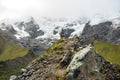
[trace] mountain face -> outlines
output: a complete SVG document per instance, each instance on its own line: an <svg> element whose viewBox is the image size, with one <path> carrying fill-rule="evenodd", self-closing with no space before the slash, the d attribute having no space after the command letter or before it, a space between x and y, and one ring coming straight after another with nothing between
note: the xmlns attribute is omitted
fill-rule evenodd
<svg viewBox="0 0 120 80"><path fill-rule="evenodd" d="M70 20L72 19L54 19L44 18L38 19L31 17L30 18L18 20L11 22L10 22L6 20L1 21L0 28L2 30L5 32L6 32L15 38L16 38L17 41L21 46L29 48L33 48L34 51L39 54L40 53L41 53L47 49L49 45L50 45L57 40L60 39L60 33L63 28L64 32L64 37L67 38L74 37L72 36L77 35L79 36L85 23L85 19L83 23L82 19Z"/></svg>
<svg viewBox="0 0 120 80"><path fill-rule="evenodd" d="M88 41L89 42L90 42L96 39L109 42L117 44L120 44L120 39L119 34L120 36L120 30L119 29L120 25L119 24L115 24L111 21L106 21L108 22L104 22L94 25L90 25L89 21L85 26L82 33L82 37Z"/></svg>
<svg viewBox="0 0 120 80"><path fill-rule="evenodd" d="M39 20L35 19L32 17L30 18L29 18L26 20L21 21L20 19L20 21L16 21L12 23L7 23L3 21L1 23L0 27L1 29L12 33L13 32L14 32L14 36L18 39L25 38L25 37L34 39L37 38L35 39L44 38L53 38L60 39L60 38L59 34L62 28L66 29L64 30L66 34L66 37L68 38L73 35L70 34L74 32L75 34L76 28L78 29L82 28L81 29L84 27L80 28L82 27L79 28L78 26L79 26L86 23L87 22L82 23L82 22L80 24L80 21L82 21L83 20L69 20L70 19L66 20L68 19L63 20L59 19L51 19L43 18Z"/></svg>

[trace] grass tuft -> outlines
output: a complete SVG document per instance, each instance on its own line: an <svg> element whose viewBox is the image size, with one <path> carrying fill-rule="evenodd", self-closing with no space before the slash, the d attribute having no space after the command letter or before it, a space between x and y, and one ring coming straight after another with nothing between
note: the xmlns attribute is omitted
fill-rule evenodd
<svg viewBox="0 0 120 80"><path fill-rule="evenodd" d="M14 43L7 43L9 44L5 44L4 49L3 49L1 54L0 57L0 61L5 61L9 59L13 59L18 57L22 57L26 55L27 54L29 50L25 48L23 48L18 45Z"/></svg>
<svg viewBox="0 0 120 80"><path fill-rule="evenodd" d="M118 45L112 44L108 42L98 41L94 41L94 45L97 52L98 53L103 56L106 60L116 64L119 64L120 66L120 45Z"/></svg>

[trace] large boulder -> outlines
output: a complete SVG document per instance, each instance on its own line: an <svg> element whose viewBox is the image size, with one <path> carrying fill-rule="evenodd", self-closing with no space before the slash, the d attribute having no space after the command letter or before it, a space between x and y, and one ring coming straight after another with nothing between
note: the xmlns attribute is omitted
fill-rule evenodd
<svg viewBox="0 0 120 80"><path fill-rule="evenodd" d="M93 75L94 73L96 77L98 74L101 78L101 75L99 75L102 64L105 60L104 59L104 58L97 54L96 53L94 47L93 47L90 45L89 45L85 48L84 48L76 53L73 58L70 64L68 65L67 70L66 80L74 80L74 79L79 80L79 79L84 80L91 79L89 80L93 79ZM73 79L71 79L72 77Z"/></svg>

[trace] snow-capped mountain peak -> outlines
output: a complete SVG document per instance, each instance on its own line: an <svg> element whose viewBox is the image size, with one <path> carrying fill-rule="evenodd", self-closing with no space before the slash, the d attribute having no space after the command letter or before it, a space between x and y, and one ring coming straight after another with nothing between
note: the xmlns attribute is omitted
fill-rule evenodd
<svg viewBox="0 0 120 80"><path fill-rule="evenodd" d="M44 17L38 18L30 17L21 19L13 20L10 21L9 18L7 21L7 19L0 21L0 29L7 31L11 31L14 36L18 39L25 38L27 37L28 38L40 39L41 38L47 38L60 39L60 35L61 29L64 29L66 37L68 38L69 37L73 37L75 35L80 35L80 34L82 31L85 25L89 20L91 25L95 25L102 22L109 21L109 20L115 23L116 21L118 25L119 21L120 23L120 18L115 19L111 20L106 17L102 17L101 15L97 15L92 18L81 17L77 19L63 19L65 18L57 19L53 19Z"/></svg>
<svg viewBox="0 0 120 80"><path fill-rule="evenodd" d="M54 38L59 39L60 37L59 32L60 34L62 27L66 32L67 37L73 36L77 34L78 36L79 34L82 30L84 26L83 24L86 24L82 22L82 19L80 24L80 20L63 19L54 19L44 18L46 17L38 19L36 18L30 17L28 18L20 21L15 21L15 22L11 24L13 28L16 32L14 35L17 39L20 39L25 37L29 37L37 39L42 38ZM0 28L3 30L6 30L6 26L7 25L1 24L5 26L1 26ZM68 33L72 34L68 36Z"/></svg>

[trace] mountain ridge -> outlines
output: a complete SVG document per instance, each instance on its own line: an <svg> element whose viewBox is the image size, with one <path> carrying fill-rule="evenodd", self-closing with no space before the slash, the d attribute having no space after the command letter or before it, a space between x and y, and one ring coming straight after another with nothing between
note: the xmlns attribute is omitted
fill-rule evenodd
<svg viewBox="0 0 120 80"><path fill-rule="evenodd" d="M100 40L109 42L110 41L112 43L119 43L119 36L117 35L119 32L119 22L117 19L118 23L114 23L113 21L105 21L101 22L101 20L99 24L94 23L94 24L87 20L88 19L66 20L67 19L60 20L55 19L55 20L47 18L42 19L42 21L37 20L32 17L29 17L31 18L25 21L18 21L12 24L8 24L2 23L0 26L1 30L1 34L3 30L3 32L9 34L10 38L23 48L27 48L36 55L39 56L43 56L42 58L43 60L42 61L38 58L36 62L30 65L36 66L32 68L36 69L38 67L42 67L44 66L39 66L39 60L43 63L42 65L50 67L48 68L51 69L53 68L48 66L50 65L54 64L54 59L56 60L55 62L54 69L58 71L54 73L53 74L53 79L63 79L67 77L68 71L66 74L66 70L64 68L66 65L67 67L73 57L71 56L75 56L77 53L79 51L85 48L86 48L87 45L91 43L93 46L93 41L96 40ZM40 74L42 78L47 77L51 78L50 77L48 73L45 71L49 69L45 67L45 70L42 70L42 68L40 68L34 71L35 70L31 69L27 73L25 68L25 73L22 69L22 74L17 78L28 80L28 78L33 78L40 79L36 74L37 74L37 70L41 70L40 73L41 72L47 75ZM74 64L77 65L80 63L83 63L85 59L85 64L89 62L87 61L92 61L88 58L92 56L95 61L96 63L96 60L99 57L104 57L102 56L97 56L97 58L93 55L92 55L93 56L87 55L88 59L84 56L83 57L85 58L77 57L81 58L79 63L77 64L78 63ZM79 71L78 70L76 74L74 74L74 69L72 73L70 71L70 75L75 75L75 76L71 76L72 78L78 75L79 75ZM94 53L96 54L96 51L94 49L92 52L90 51L91 54L95 54ZM91 67L87 65L84 66L90 67L88 68L88 72ZM60 71L57 67L63 67ZM103 77L110 78L103 74L104 75L100 77ZM82 74L86 80L85 76L84 71ZM33 55L29 54L30 55L29 57L32 61L31 56ZM53 63L51 61L49 64L49 59L53 61ZM106 61L105 65L106 63L109 67L109 61L108 64ZM111 64L110 67L114 66L114 64ZM112 74L119 74L118 72L116 73L115 72ZM93 77L98 76L96 75L94 76L90 76L88 77ZM104 64L102 61L100 64L104 65ZM21 61L25 60L24 59L22 60L20 58L20 62ZM112 71L109 69L108 67L108 71ZM62 75L59 75L59 73L62 73ZM82 78L82 76L77 77L80 78ZM87 71L86 72L86 74L89 74ZM83 67L83 71L84 70L85 67ZM49 65L44 65L44 64L48 64ZM27 59L28 58L25 58L26 61ZM93 67L94 69L97 67ZM119 70L115 68L117 72L117 70ZM81 30L82 32L82 33L80 32ZM43 71L44 71L46 72L44 73ZM52 57L53 59L50 58ZM112 76L115 77L117 76ZM83 32L82 30L83 28ZM72 55L71 53L72 51ZM46 60L45 58L46 56Z"/></svg>

